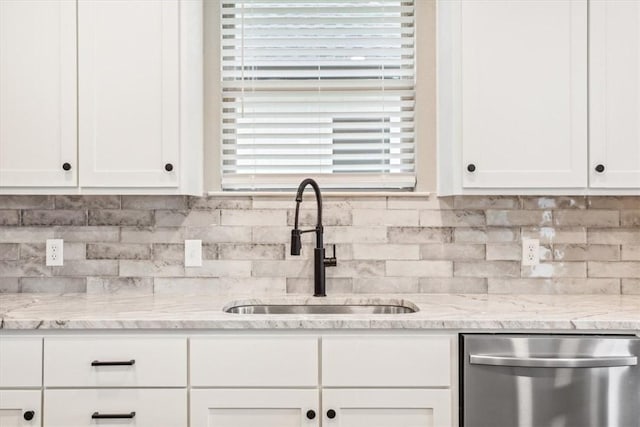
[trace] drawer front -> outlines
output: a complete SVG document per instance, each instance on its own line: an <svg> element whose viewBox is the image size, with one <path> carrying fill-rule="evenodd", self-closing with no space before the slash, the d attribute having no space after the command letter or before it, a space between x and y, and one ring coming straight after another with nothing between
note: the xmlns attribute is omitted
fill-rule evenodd
<svg viewBox="0 0 640 427"><path fill-rule="evenodd" d="M186 387L187 371L187 344L185 338L136 336L123 337L64 337L46 338L44 345L44 385L49 387Z"/></svg>
<svg viewBox="0 0 640 427"><path fill-rule="evenodd" d="M41 423L41 412L40 408L41 402L41 390L5 390L0 392L0 427L26 427L39 426Z"/></svg>
<svg viewBox="0 0 640 427"><path fill-rule="evenodd" d="M228 336L193 338L190 342L190 371L191 385L198 387L293 387L314 386L318 385L318 341L316 337L294 336L288 337L268 336L234 337Z"/></svg>
<svg viewBox="0 0 640 427"><path fill-rule="evenodd" d="M44 396L44 426L49 427L94 427L98 425L102 427L120 427L128 425L139 427L185 427L187 423L187 389L91 389L89 390L46 390ZM117 416L121 416L129 418L111 418ZM95 416L107 418L96 419Z"/></svg>
<svg viewBox="0 0 640 427"><path fill-rule="evenodd" d="M323 337L322 346L322 386L333 387L448 387L451 383L452 338L447 336L439 337L411 336L379 336L375 337L357 336Z"/></svg>
<svg viewBox="0 0 640 427"><path fill-rule="evenodd" d="M27 387L40 387L42 384L42 338L27 337L0 336L0 388Z"/></svg>

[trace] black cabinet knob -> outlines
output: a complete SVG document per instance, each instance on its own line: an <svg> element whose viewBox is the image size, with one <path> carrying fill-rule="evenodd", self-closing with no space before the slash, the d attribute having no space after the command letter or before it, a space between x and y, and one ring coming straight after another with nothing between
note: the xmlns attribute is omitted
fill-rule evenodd
<svg viewBox="0 0 640 427"><path fill-rule="evenodd" d="M172 164L171 163L167 163L166 165L165 163L165 169L167 172L171 172L173 169L174 168Z"/></svg>
<svg viewBox="0 0 640 427"><path fill-rule="evenodd" d="M476 168L477 167L473 164L469 164L467 167L468 172L472 172L471 173L475 172Z"/></svg>
<svg viewBox="0 0 640 427"><path fill-rule="evenodd" d="M336 413L335 410L331 409L327 411L327 417L330 419L334 419L336 417Z"/></svg>
<svg viewBox="0 0 640 427"><path fill-rule="evenodd" d="M66 162L64 163L63 163L62 167L64 171L67 171L71 170L71 164Z"/></svg>
<svg viewBox="0 0 640 427"><path fill-rule="evenodd" d="M315 411L313 410L308 410L306 414L306 417L310 420L311 420L315 419L316 415Z"/></svg>
<svg viewBox="0 0 640 427"><path fill-rule="evenodd" d="M605 166L601 164L598 164L595 168L596 172L601 173L603 173L605 170Z"/></svg>
<svg viewBox="0 0 640 427"><path fill-rule="evenodd" d="M24 411L23 417L26 421L30 421L34 418L35 414L35 412L33 411L26 411L25 413Z"/></svg>

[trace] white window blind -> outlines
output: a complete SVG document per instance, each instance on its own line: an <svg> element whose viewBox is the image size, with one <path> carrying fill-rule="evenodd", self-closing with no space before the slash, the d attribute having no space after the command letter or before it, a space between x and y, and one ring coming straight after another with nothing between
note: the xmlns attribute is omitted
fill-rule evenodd
<svg viewBox="0 0 640 427"><path fill-rule="evenodd" d="M314 176L325 188L346 189L391 189L412 188L415 184L414 88L415 84L414 39L414 0L282 0L221 0L222 132L222 188L228 190L286 189L296 187L301 177Z"/></svg>

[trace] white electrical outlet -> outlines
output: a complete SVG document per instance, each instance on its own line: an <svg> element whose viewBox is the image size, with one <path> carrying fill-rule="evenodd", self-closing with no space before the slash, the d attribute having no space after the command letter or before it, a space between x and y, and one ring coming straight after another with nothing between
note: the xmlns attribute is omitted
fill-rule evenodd
<svg viewBox="0 0 640 427"><path fill-rule="evenodd" d="M185 267L202 267L202 240L185 240L185 255L184 253L185 261Z"/></svg>
<svg viewBox="0 0 640 427"><path fill-rule="evenodd" d="M531 266L540 264L540 245L538 239L524 239L522 242L522 265L527 266Z"/></svg>
<svg viewBox="0 0 640 427"><path fill-rule="evenodd" d="M64 261L63 257L64 257L63 251L64 243L63 239L47 239L46 242L46 266L63 266Z"/></svg>

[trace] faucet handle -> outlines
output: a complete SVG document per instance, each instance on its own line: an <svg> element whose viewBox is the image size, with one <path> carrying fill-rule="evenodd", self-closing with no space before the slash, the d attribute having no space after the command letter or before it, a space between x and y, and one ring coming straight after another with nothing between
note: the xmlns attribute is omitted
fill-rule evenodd
<svg viewBox="0 0 640 427"><path fill-rule="evenodd" d="M324 261L324 265L327 267L333 267L337 266L336 250L336 246L337 245L333 244L333 253L331 257L325 257Z"/></svg>

